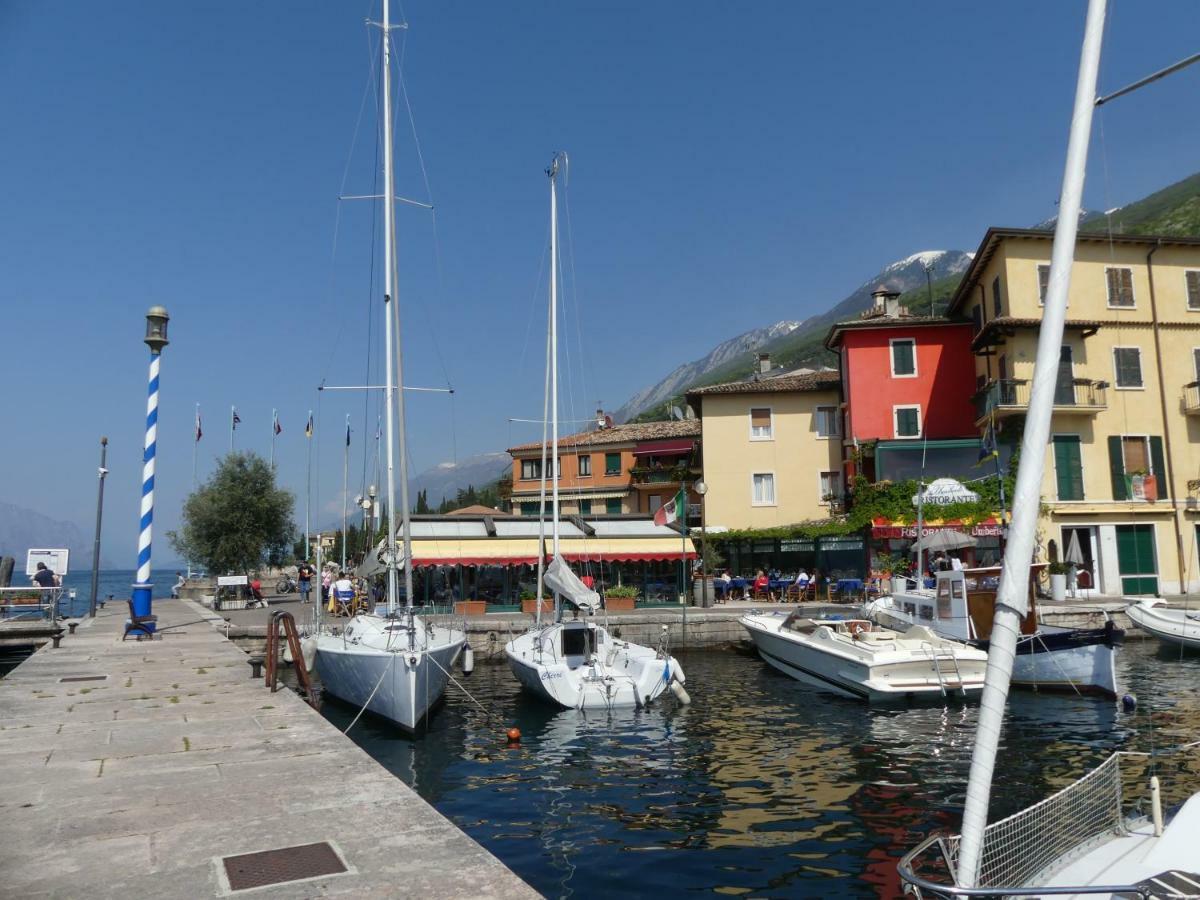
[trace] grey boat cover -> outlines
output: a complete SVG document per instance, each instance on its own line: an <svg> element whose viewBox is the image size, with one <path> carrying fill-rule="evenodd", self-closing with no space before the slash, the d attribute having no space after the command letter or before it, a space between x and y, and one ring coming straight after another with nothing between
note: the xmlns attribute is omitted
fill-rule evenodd
<svg viewBox="0 0 1200 900"><path fill-rule="evenodd" d="M600 607L600 598L598 593L588 588L575 574L561 555L556 555L545 571L543 577L544 584L555 593L585 612L591 612Z"/></svg>

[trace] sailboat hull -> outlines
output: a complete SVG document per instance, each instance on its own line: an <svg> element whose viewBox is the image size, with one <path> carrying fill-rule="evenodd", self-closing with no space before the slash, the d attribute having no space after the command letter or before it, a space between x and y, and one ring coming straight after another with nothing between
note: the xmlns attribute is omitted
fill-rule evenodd
<svg viewBox="0 0 1200 900"><path fill-rule="evenodd" d="M418 617L414 645L410 650L407 632L390 632L376 624L390 620L369 616L360 616L352 620L341 634L322 634L317 637L316 667L325 691L341 700L369 711L410 731L416 731L444 695L450 672L464 646L465 636L461 630L437 626L427 630Z"/></svg>

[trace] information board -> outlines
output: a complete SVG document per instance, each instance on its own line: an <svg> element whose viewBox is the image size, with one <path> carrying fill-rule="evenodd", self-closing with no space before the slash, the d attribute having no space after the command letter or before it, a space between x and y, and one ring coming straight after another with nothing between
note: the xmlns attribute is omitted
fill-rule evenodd
<svg viewBox="0 0 1200 900"><path fill-rule="evenodd" d="M58 576L64 576L68 573L69 550L65 549L42 549L28 549L27 554L26 575L31 577L37 570L37 566L39 562L43 563Z"/></svg>

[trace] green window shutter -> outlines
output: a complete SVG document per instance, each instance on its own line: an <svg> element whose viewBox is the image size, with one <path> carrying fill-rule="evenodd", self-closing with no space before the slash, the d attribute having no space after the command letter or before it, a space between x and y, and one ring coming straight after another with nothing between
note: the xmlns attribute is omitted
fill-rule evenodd
<svg viewBox="0 0 1200 900"><path fill-rule="evenodd" d="M612 515L618 515L622 512L620 499L608 499L606 502L606 513Z"/></svg>
<svg viewBox="0 0 1200 900"><path fill-rule="evenodd" d="M910 375L915 372L914 357L914 342L907 340L899 340L892 344L893 362L893 374L898 375Z"/></svg>
<svg viewBox="0 0 1200 900"><path fill-rule="evenodd" d="M1150 436L1149 441L1150 445L1151 463L1156 478L1158 498L1163 499L1169 499L1169 489L1163 449L1163 439L1159 436Z"/></svg>
<svg viewBox="0 0 1200 900"><path fill-rule="evenodd" d="M1110 459L1110 470L1113 496L1113 500L1129 500L1129 492L1124 472L1122 453L1122 440L1120 436L1109 436L1107 440Z"/></svg>
<svg viewBox="0 0 1200 900"><path fill-rule="evenodd" d="M1078 436L1055 436L1053 440L1055 455L1055 465L1058 499L1062 501L1084 499L1081 458L1080 440Z"/></svg>
<svg viewBox="0 0 1200 900"><path fill-rule="evenodd" d="M591 501L586 499L581 499L579 502L579 511L580 515L590 515L592 511L591 506Z"/></svg>

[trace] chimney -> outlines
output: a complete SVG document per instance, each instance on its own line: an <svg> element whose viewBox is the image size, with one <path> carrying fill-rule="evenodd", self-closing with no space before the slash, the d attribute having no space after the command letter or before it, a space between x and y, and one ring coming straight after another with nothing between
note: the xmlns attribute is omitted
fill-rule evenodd
<svg viewBox="0 0 1200 900"><path fill-rule="evenodd" d="M881 284L872 293L874 304L874 311L893 318L901 316L901 308L899 302L900 292Z"/></svg>
<svg viewBox="0 0 1200 900"><path fill-rule="evenodd" d="M756 354L757 362L757 373L764 375L769 373L771 369L771 365L770 354L765 352L760 352Z"/></svg>
<svg viewBox="0 0 1200 900"><path fill-rule="evenodd" d="M596 426L598 430L602 430L607 427L611 427L611 418L605 415L603 409L597 409L596 414Z"/></svg>

